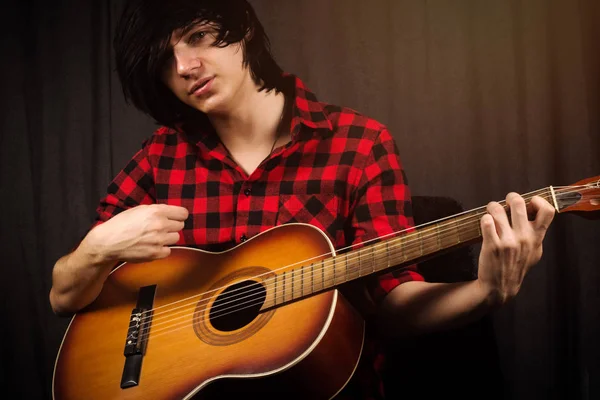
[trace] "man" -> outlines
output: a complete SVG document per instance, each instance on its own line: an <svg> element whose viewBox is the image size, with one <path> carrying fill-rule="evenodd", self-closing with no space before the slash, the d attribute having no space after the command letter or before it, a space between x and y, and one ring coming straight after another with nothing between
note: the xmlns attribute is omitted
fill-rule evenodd
<svg viewBox="0 0 600 400"><path fill-rule="evenodd" d="M76 249L55 263L50 301L56 313L74 313L95 300L112 268L116 263L147 261L169 256L171 245L188 245L211 251L228 249L274 226L290 222L308 222L323 230L337 248L358 244L412 227L410 193L394 141L384 125L352 110L319 102L298 77L283 73L270 54L267 37L251 6L244 0L150 0L129 2L118 25L115 43L117 67L126 98L161 125L113 181L98 208L98 219ZM369 333L375 327L395 338L459 326L478 318L515 297L526 274L542 255L542 241L555 213L551 205L537 196L530 202L536 219L529 222L524 200L517 193L507 195L510 217L498 203L490 203L481 223L483 237L478 280L448 284L425 283L416 265L363 282L367 290L364 297L347 288L358 309L362 309L369 321ZM379 357L370 343L358 372L342 395L364 398L385 396L372 367L379 366Z"/></svg>

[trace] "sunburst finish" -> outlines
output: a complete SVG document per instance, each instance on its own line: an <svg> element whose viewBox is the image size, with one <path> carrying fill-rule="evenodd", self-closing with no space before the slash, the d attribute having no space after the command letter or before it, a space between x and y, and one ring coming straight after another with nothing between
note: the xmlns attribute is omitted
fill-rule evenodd
<svg viewBox="0 0 600 400"><path fill-rule="evenodd" d="M262 393L271 392L278 397L287 389L291 395L329 398L342 388L351 375L360 356L363 337L363 321L336 291L330 291L260 313L250 324L228 332L216 330L208 318L210 304L226 287L245 280L256 271L271 271L318 256L332 255L332 245L321 232L306 225L288 225L269 231L227 252L211 253L185 248L174 248L170 257L149 263L123 264L112 272L96 302L73 318L63 341L56 364L53 385L54 399L181 399L210 392L209 387L228 377L252 378L253 387ZM135 307L139 288L148 285L157 285L152 326L138 386L121 390L120 383L125 358L123 352L131 310ZM317 373L320 368L328 378L318 390L301 381L306 373ZM298 386L277 385L273 377L281 376ZM255 386L261 379L267 386Z"/></svg>

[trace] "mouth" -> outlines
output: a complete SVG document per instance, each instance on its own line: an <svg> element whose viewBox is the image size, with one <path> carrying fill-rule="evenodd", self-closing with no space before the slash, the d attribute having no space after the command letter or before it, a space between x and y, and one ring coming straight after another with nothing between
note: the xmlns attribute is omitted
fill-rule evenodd
<svg viewBox="0 0 600 400"><path fill-rule="evenodd" d="M190 96L191 95L198 95L202 94L208 89L209 85L212 81L213 77L209 77L197 81L193 84L189 91Z"/></svg>

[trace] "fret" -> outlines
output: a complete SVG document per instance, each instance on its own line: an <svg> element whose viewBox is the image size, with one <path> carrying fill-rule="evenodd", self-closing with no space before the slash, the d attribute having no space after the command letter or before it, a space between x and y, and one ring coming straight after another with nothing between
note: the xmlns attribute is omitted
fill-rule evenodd
<svg viewBox="0 0 600 400"><path fill-rule="evenodd" d="M457 223L454 221L448 221L441 225L439 225L438 229L440 228L443 233L439 234L440 238L441 248L446 249L451 247L455 245L457 241L456 236L453 232L455 230L451 227Z"/></svg>
<svg viewBox="0 0 600 400"><path fill-rule="evenodd" d="M358 253L358 277L362 276L361 275L362 263L361 256L362 250L359 250Z"/></svg>
<svg viewBox="0 0 600 400"><path fill-rule="evenodd" d="M338 265L336 264L334 269L335 275L335 279L333 280L333 284L336 285L339 283L343 283L347 281L345 281L346 272L348 272L348 253L346 253L345 261L344 261L343 265L344 267L341 274L340 273L337 269L338 269Z"/></svg>
<svg viewBox="0 0 600 400"><path fill-rule="evenodd" d="M409 252L407 251L408 249L406 248L407 244L407 238L411 238L410 234L408 234L399 238L400 245L400 249L402 252L403 257L403 261L407 261L409 258Z"/></svg>
<svg viewBox="0 0 600 400"><path fill-rule="evenodd" d="M336 265L336 261L334 258L333 267L333 281L332 285L333 287L336 283L336 271L337 267Z"/></svg>
<svg viewBox="0 0 600 400"><path fill-rule="evenodd" d="M346 262L344 274L344 281L341 282L347 282L348 280L348 253L346 253Z"/></svg>
<svg viewBox="0 0 600 400"><path fill-rule="evenodd" d="M356 269L356 265L357 261L356 260L348 262L348 257L350 256L354 257L354 254L356 254L356 258L360 261L360 251L356 251L349 254L347 253L346 255L345 272L344 274L345 278L342 282L347 282L352 279L352 275L354 274L354 270Z"/></svg>
<svg viewBox="0 0 600 400"><path fill-rule="evenodd" d="M346 254L344 268L342 279L339 283L343 283L348 281L349 263L348 261L349 255L353 254L355 252L347 252Z"/></svg>
<svg viewBox="0 0 600 400"><path fill-rule="evenodd" d="M476 219L475 219L469 223L469 240L475 239L481 236L480 229L480 225L479 218L478 218Z"/></svg>
<svg viewBox="0 0 600 400"><path fill-rule="evenodd" d="M301 297L303 292L304 272L303 274L304 270L302 267L298 269L297 268L298 272L296 274L296 281L298 281L298 276L299 274L300 282L296 282L296 292L301 292L295 297L297 298Z"/></svg>
<svg viewBox="0 0 600 400"><path fill-rule="evenodd" d="M321 284L322 282L322 288L320 289L324 290L325 288L325 269L323 261L322 262L322 268L321 272L322 278ZM335 258L334 257L333 262L335 262Z"/></svg>
<svg viewBox="0 0 600 400"><path fill-rule="evenodd" d="M301 279L301 284L300 295L301 297L304 296L304 279L305 271L304 267L301 267L301 275L300 273Z"/></svg>
<svg viewBox="0 0 600 400"><path fill-rule="evenodd" d="M334 265L334 270L333 285L336 285L339 280L339 272L337 271L338 269L338 264L341 264L343 261L343 259L341 258L339 259L340 263L337 263L337 261ZM345 254L345 261L347 266L347 254ZM343 277L342 278L343 280Z"/></svg>
<svg viewBox="0 0 600 400"><path fill-rule="evenodd" d="M428 237L429 235L428 244L428 249L429 249L428 253L431 253L441 249L438 235L437 231L436 226L433 226L428 229Z"/></svg>
<svg viewBox="0 0 600 400"><path fill-rule="evenodd" d="M278 274L275 274L274 282L273 299L274 297L273 304L274 305L278 304L277 303L277 284Z"/></svg>
<svg viewBox="0 0 600 400"><path fill-rule="evenodd" d="M314 263L311 263L311 293L314 293Z"/></svg>
<svg viewBox="0 0 600 400"><path fill-rule="evenodd" d="M296 274L299 275L300 280L299 289L298 287L299 293L300 291L299 297L302 297L304 292L304 275L305 271L304 267L300 267L298 271L300 273Z"/></svg>
<svg viewBox="0 0 600 400"><path fill-rule="evenodd" d="M475 238L479 237L478 230L476 226L479 225L479 218L472 218L470 222L465 222L458 228L459 234L459 243L467 242Z"/></svg>
<svg viewBox="0 0 600 400"><path fill-rule="evenodd" d="M347 281L348 263L348 258L350 253L345 253L345 258L344 263L340 263L341 268L342 266L341 272L339 271L335 272L338 279L334 280L336 285Z"/></svg>
<svg viewBox="0 0 600 400"><path fill-rule="evenodd" d="M386 249L387 263L387 267L388 269L391 265L390 264L390 260L389 243L389 239L386 243Z"/></svg>
<svg viewBox="0 0 600 400"><path fill-rule="evenodd" d="M373 246L371 246L372 259L371 272L371 273L375 272L375 267L376 263L375 256L375 247Z"/></svg>
<svg viewBox="0 0 600 400"><path fill-rule="evenodd" d="M293 301L294 297L294 275L295 269L292 269L291 272L292 272L291 285L291 298Z"/></svg>
<svg viewBox="0 0 600 400"><path fill-rule="evenodd" d="M423 255L431 254L435 252L440 249L439 244L439 240L437 236L437 233L434 227L429 227L422 231L421 232L421 237L424 239L422 240L423 246Z"/></svg>
<svg viewBox="0 0 600 400"><path fill-rule="evenodd" d="M454 234L453 238L454 240L454 244L460 244L461 242L459 230L459 227L457 221L453 220L455 221L451 221L451 225L453 225L453 230L457 232L455 233ZM450 232L452 232L451 230Z"/></svg>
<svg viewBox="0 0 600 400"><path fill-rule="evenodd" d="M287 294L286 287L286 271L283 271L282 278L283 276L283 301L284 303L287 299L286 298L286 292Z"/></svg>
<svg viewBox="0 0 600 400"><path fill-rule="evenodd" d="M458 224L458 232L459 238L461 243L466 242L467 242L469 238L468 233L468 225L465 225L464 221L463 223Z"/></svg>
<svg viewBox="0 0 600 400"><path fill-rule="evenodd" d="M417 234L419 232L414 232L406 235L401 238L402 245L401 247L403 251L404 255L404 261L413 260L421 256L422 255L421 250L421 245L420 240Z"/></svg>

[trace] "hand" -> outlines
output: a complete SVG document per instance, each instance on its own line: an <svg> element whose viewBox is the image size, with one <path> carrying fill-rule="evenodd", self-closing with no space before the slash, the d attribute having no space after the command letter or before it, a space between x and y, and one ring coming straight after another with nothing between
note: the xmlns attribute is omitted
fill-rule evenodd
<svg viewBox="0 0 600 400"><path fill-rule="evenodd" d="M152 205L140 205L122 212L94 228L82 242L82 247L87 253L100 262L115 261L141 262L164 258L170 255L171 250L168 246L177 243L179 239L179 233L184 227L184 222L189 214L188 210L182 207L163 204L154 204Z"/></svg>
<svg viewBox="0 0 600 400"><path fill-rule="evenodd" d="M546 201L538 196L534 196L530 203L531 210L536 214L534 221L529 221L525 201L518 193L509 193L506 197L506 202L510 209L512 227L509 221L508 216L503 207L497 202L490 202L487 206L488 213L482 217L480 222L483 239L482 247L479 259L479 282L494 304L504 304L518 293L524 278L530 269L534 265L541 259L543 251L542 243L548 229L554 217L554 208Z"/></svg>

